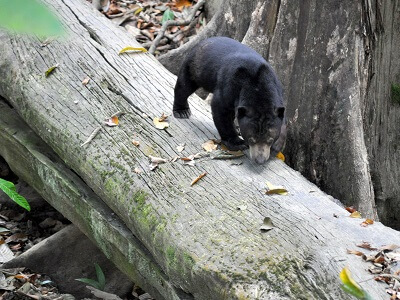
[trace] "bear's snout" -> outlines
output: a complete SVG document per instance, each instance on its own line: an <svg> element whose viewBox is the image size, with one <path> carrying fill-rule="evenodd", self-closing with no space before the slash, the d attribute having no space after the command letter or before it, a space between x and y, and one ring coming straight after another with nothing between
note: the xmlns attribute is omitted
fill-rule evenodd
<svg viewBox="0 0 400 300"><path fill-rule="evenodd" d="M258 144L250 145L250 158L254 161L259 164L262 164L269 159L270 155L270 150L271 146L265 143L260 143Z"/></svg>

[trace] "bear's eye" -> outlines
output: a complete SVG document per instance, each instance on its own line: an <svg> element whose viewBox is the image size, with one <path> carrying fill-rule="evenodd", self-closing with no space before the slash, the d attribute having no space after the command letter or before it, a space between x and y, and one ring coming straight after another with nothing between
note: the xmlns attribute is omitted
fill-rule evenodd
<svg viewBox="0 0 400 300"><path fill-rule="evenodd" d="M271 137L267 139L267 144L272 144L274 142L274 138Z"/></svg>

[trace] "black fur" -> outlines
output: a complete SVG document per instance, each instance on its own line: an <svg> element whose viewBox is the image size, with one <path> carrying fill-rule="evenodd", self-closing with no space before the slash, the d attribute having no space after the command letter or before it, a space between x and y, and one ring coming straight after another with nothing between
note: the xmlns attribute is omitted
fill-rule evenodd
<svg viewBox="0 0 400 300"><path fill-rule="evenodd" d="M271 145L273 152L281 151L284 145L286 132L285 109L283 103L283 94L280 82L268 62L260 55L250 48L232 39L224 37L213 37L205 40L196 45L187 55L180 70L175 88L175 96L173 108L173 113L176 118L188 118L191 114L187 98L200 87L214 94L211 104L213 119L222 141L231 150L245 149L249 144L252 151L252 145L268 145L268 154L262 154L263 158L251 157L261 164L268 158ZM236 116L243 139L240 138L234 124Z"/></svg>

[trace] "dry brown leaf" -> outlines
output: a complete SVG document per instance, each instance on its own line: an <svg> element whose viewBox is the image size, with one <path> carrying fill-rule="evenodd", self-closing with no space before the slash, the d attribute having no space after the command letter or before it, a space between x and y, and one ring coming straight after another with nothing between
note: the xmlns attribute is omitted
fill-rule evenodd
<svg viewBox="0 0 400 300"><path fill-rule="evenodd" d="M363 256L364 254L363 252L356 250L351 250L347 249L347 253L349 254L353 254L359 256Z"/></svg>
<svg viewBox="0 0 400 300"><path fill-rule="evenodd" d="M162 158L153 156L149 155L149 156L151 163L159 164L164 163L165 163L169 160Z"/></svg>
<svg viewBox="0 0 400 300"><path fill-rule="evenodd" d="M160 118L159 116L159 122L164 122L168 117L168 115L165 115L163 112Z"/></svg>
<svg viewBox="0 0 400 300"><path fill-rule="evenodd" d="M139 147L140 143L140 142L136 140L132 140L132 144L137 147Z"/></svg>
<svg viewBox="0 0 400 300"><path fill-rule="evenodd" d="M388 283L390 282L388 281L392 280L388 277L378 276L373 278L375 279L373 280L378 281L382 281ZM396 297L392 299L397 299L397 297Z"/></svg>
<svg viewBox="0 0 400 300"><path fill-rule="evenodd" d="M152 163L148 166L150 167L150 171L154 171L158 166L158 164L156 163Z"/></svg>
<svg viewBox="0 0 400 300"><path fill-rule="evenodd" d="M29 280L29 276L28 276L24 274L21 273L16 275L13 277L19 279Z"/></svg>
<svg viewBox="0 0 400 300"><path fill-rule="evenodd" d="M104 124L110 127L113 127L118 126L119 122L119 120L118 116L114 116L108 119L108 120L104 122Z"/></svg>
<svg viewBox="0 0 400 300"><path fill-rule="evenodd" d="M346 210L350 213L352 213L356 211L356 209L352 206L348 207L345 207Z"/></svg>
<svg viewBox="0 0 400 300"><path fill-rule="evenodd" d="M134 170L134 171L136 174L140 174L142 171L138 168L136 167Z"/></svg>
<svg viewBox="0 0 400 300"><path fill-rule="evenodd" d="M400 246L395 244L389 244L391 245L386 245L379 248L380 251L392 251L397 249L400 248Z"/></svg>
<svg viewBox="0 0 400 300"><path fill-rule="evenodd" d="M390 259L394 261L400 261L400 252L388 252L390 253L385 253L386 256Z"/></svg>
<svg viewBox="0 0 400 300"><path fill-rule="evenodd" d="M175 5L178 8L187 7L185 6L190 6L193 4L188 0L176 0Z"/></svg>
<svg viewBox="0 0 400 300"><path fill-rule="evenodd" d="M361 212L355 211L352 213L351 213L350 217L353 218L362 218L361 214L359 213Z"/></svg>
<svg viewBox="0 0 400 300"><path fill-rule="evenodd" d="M85 86L89 83L90 79L91 78L87 77L82 81L82 85Z"/></svg>
<svg viewBox="0 0 400 300"><path fill-rule="evenodd" d="M371 225L375 222L371 219L367 219L359 225L361 225L361 226L365 227L369 225Z"/></svg>
<svg viewBox="0 0 400 300"><path fill-rule="evenodd" d="M184 165L188 165L194 167L195 165L195 161L193 160L189 160L191 161L184 161Z"/></svg>
<svg viewBox="0 0 400 300"><path fill-rule="evenodd" d="M362 248L370 250L377 250L377 248L371 247L370 243L368 242L362 242L361 244L357 244L356 246Z"/></svg>
<svg viewBox="0 0 400 300"><path fill-rule="evenodd" d="M12 235L5 240L6 243L12 242L16 242L25 241L27 239L27 235L24 233L16 233Z"/></svg>
<svg viewBox="0 0 400 300"><path fill-rule="evenodd" d="M163 130L164 129L169 127L169 123L164 121L167 118L160 117L162 118L156 117L154 118L153 119L153 123L157 129ZM160 121L161 120L163 121Z"/></svg>
<svg viewBox="0 0 400 300"><path fill-rule="evenodd" d="M185 147L185 146L184 142L183 144L179 144L176 148L176 149L179 153L183 151Z"/></svg>
<svg viewBox="0 0 400 300"><path fill-rule="evenodd" d="M190 185L193 186L195 184L201 179L208 174L206 173L208 172L205 172L201 174L196 178L192 181Z"/></svg>
<svg viewBox="0 0 400 300"><path fill-rule="evenodd" d="M375 255L367 255L363 256L363 259L368 262L370 261L374 261L375 257Z"/></svg>
<svg viewBox="0 0 400 300"><path fill-rule="evenodd" d="M193 160L201 157L200 154L201 153L195 153L197 154L192 154L187 157L181 157L180 159L185 162L187 161L191 161Z"/></svg>
<svg viewBox="0 0 400 300"><path fill-rule="evenodd" d="M206 142L202 144L202 148L206 151L208 152L212 152L212 151L216 150L218 145L213 142L215 141L211 140L210 140L206 141Z"/></svg>
<svg viewBox="0 0 400 300"><path fill-rule="evenodd" d="M374 263L376 263L383 264L385 261L385 259L383 255L381 255L379 256L374 259Z"/></svg>

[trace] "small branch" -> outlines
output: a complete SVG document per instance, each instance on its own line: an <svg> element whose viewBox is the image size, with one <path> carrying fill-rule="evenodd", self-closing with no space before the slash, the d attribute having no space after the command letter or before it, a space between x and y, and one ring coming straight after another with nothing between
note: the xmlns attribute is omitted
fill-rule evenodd
<svg viewBox="0 0 400 300"><path fill-rule="evenodd" d="M94 139L97 134L102 128L103 127L99 126L98 127L94 129L90 136L88 138L84 143L80 145L82 147L89 143Z"/></svg>
<svg viewBox="0 0 400 300"><path fill-rule="evenodd" d="M164 23L161 28L158 34L154 40L149 50L149 53L154 54L155 51L157 46L164 35L168 27L173 26L185 26L189 24L190 24L196 13L199 8L202 7L206 0L200 0L192 9L190 14L186 20L176 21L174 20L170 20Z"/></svg>

